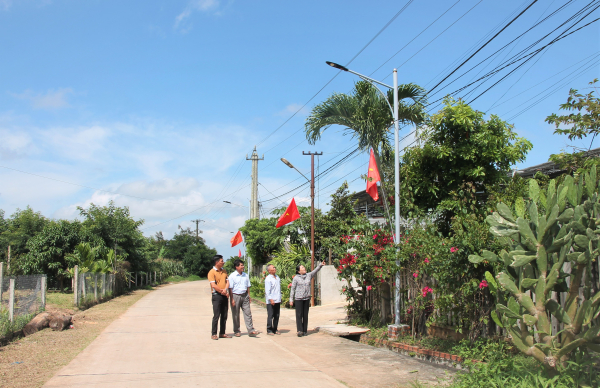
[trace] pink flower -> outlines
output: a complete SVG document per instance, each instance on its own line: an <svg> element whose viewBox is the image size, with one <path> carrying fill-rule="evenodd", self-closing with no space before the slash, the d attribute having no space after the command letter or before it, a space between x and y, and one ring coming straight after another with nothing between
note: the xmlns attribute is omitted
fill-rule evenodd
<svg viewBox="0 0 600 388"><path fill-rule="evenodd" d="M432 293L433 290L429 287L424 287L422 290L422 296L425 297L426 297L428 293Z"/></svg>
<svg viewBox="0 0 600 388"><path fill-rule="evenodd" d="M427 258L425 258L424 262L427 263L429 263L429 259Z"/></svg>
<svg viewBox="0 0 600 388"><path fill-rule="evenodd" d="M419 276L418 273L419 272L415 272L414 274L413 272L413 277L416 278Z"/></svg>
<svg viewBox="0 0 600 388"><path fill-rule="evenodd" d="M368 287L367 285L367 290L370 291L372 290L372 286L370 284Z"/></svg>
<svg viewBox="0 0 600 388"><path fill-rule="evenodd" d="M451 247L450 249L451 253L454 253L458 251L459 249L455 247Z"/></svg>
<svg viewBox="0 0 600 388"><path fill-rule="evenodd" d="M480 284L479 283L479 288L481 289L485 287L488 287L488 284L486 280L482 280Z"/></svg>
<svg viewBox="0 0 600 388"><path fill-rule="evenodd" d="M377 239L378 235L374 235L373 238L375 241Z"/></svg>

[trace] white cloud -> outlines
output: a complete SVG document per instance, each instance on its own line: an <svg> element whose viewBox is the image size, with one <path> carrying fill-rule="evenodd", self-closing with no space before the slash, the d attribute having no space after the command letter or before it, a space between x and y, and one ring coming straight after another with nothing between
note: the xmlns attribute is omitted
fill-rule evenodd
<svg viewBox="0 0 600 388"><path fill-rule="evenodd" d="M175 19L174 29L179 29L183 32L189 31L192 27L188 24L186 27L186 21L191 15L194 11L204 12L208 12L215 11L219 6L220 0L191 0L186 7Z"/></svg>
<svg viewBox="0 0 600 388"><path fill-rule="evenodd" d="M310 111L307 107L300 104L293 103L288 105L284 108L284 109L278 112L277 113L278 116L289 116L293 114L295 114L303 116L307 116L310 112Z"/></svg>
<svg viewBox="0 0 600 388"><path fill-rule="evenodd" d="M5 160L14 159L26 155L32 151L31 138L27 133L17 133L17 131L0 128L0 138L2 138L2 142L0 142L0 159Z"/></svg>
<svg viewBox="0 0 600 388"><path fill-rule="evenodd" d="M54 154L58 157L78 161L100 161L106 159L107 144L111 134L111 130L106 127L98 125L74 127L55 127L45 130L38 130L38 135L42 141L40 145L45 147L49 153Z"/></svg>
<svg viewBox="0 0 600 388"><path fill-rule="evenodd" d="M68 95L73 94L73 89L69 88L60 88L56 90L49 90L44 93L36 93L29 89L19 94L11 94L17 99L29 101L33 108L38 109L54 110L69 107L70 105L67 100Z"/></svg>

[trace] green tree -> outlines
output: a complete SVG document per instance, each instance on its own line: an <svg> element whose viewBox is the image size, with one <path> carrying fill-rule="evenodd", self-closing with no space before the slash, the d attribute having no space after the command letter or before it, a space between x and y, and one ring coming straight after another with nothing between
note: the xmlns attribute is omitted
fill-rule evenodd
<svg viewBox="0 0 600 388"><path fill-rule="evenodd" d="M320 139L323 131L332 125L343 125L345 131L350 131L351 136L357 139L359 148L365 151L372 147L378 159L380 155L385 159L390 159L393 154L392 147L389 141L389 133L393 125L393 117L388 104L393 105L393 91L388 91L387 102L376 88L366 81L358 81L350 95L336 92L325 101L314 107L305 124L305 131L308 142L313 144ZM398 91L399 97L399 123L404 124L421 124L425 118L424 104L425 100L425 90L419 86L414 84L399 85ZM413 103L405 103L408 98Z"/></svg>
<svg viewBox="0 0 600 388"><path fill-rule="evenodd" d="M532 148L532 144L524 138L519 138L513 130L513 126L501 120L498 116L492 115L485 121L483 113L476 111L462 101L446 99L444 108L428 120L421 135L422 146L409 148L403 156L401 163L401 193L408 193L402 208L411 207L422 212L430 212L442 205L442 209L447 211L446 222L454 214L452 201L464 187L465 182L472 184L478 192L485 191L485 187L507 180L512 165L525 159L527 152Z"/></svg>
<svg viewBox="0 0 600 388"><path fill-rule="evenodd" d="M49 276L50 282L57 280L59 289L63 289L63 283L64 279L70 277L67 270L77 263L72 260L69 255L81 241L86 240L90 241L95 239L90 235L83 237L82 224L78 221L57 220L59 221L51 221L38 233L27 241L26 246L28 251L21 259L18 264L20 272L27 274L38 274L43 273Z"/></svg>
<svg viewBox="0 0 600 388"><path fill-rule="evenodd" d="M115 250L118 255L130 262L134 270L145 270L148 264L143 254L143 248L146 244L146 240L138 228L143 224L143 220L135 220L130 216L129 207L119 207L115 206L113 201L110 201L108 206L98 206L92 203L88 209L77 207L81 215L84 219L83 224L84 228L90 233L98 236L104 241L104 245Z"/></svg>
<svg viewBox="0 0 600 388"><path fill-rule="evenodd" d="M547 117L545 121L551 124L554 124L556 128L554 133L563 134L567 135L570 140L576 139L581 139L589 135L593 135L592 141L595 136L600 132L600 99L597 95L597 91L595 85L599 79L595 79L588 84L595 89L596 95L593 91L585 95L581 94L575 89L571 89L566 103L560 105L560 109L573 112L565 115L561 115L553 114Z"/></svg>
<svg viewBox="0 0 600 388"><path fill-rule="evenodd" d="M0 245L2 250L0 256L2 261L7 261L7 253L9 244L11 248L11 263L8 265L14 264L15 271L19 266L19 261L28 251L27 244L28 240L43 230L50 221L39 212L35 212L28 206L25 210L17 209L13 215L7 220L2 219L0 226L3 230L0 236Z"/></svg>
<svg viewBox="0 0 600 388"><path fill-rule="evenodd" d="M343 126L345 131L349 131L352 137L357 139L359 148L364 151L372 148L382 179L382 189L384 193L384 205L390 218L385 192L386 182L385 171L380 160L380 155L386 164L391 163L393 158L393 150L389 140L390 131L393 127L394 121L390 107L393 103L393 91L388 91L387 101L375 87L366 81L358 81L351 94L335 93L322 103L315 106L305 123L305 133L309 143L313 144L320 139L323 131L334 124ZM398 110L398 119L400 124L414 124L418 125L424 121L426 116L424 106L426 102L424 89L412 83L398 86L399 103ZM409 99L411 103L404 102Z"/></svg>
<svg viewBox="0 0 600 388"><path fill-rule="evenodd" d="M175 234L172 239L167 241L165 245L164 256L169 259L175 260L181 262L190 273L205 277L213 265L212 260L213 256L217 254L216 250L206 246L204 239L195 237L195 232L188 228L179 230L181 231Z"/></svg>

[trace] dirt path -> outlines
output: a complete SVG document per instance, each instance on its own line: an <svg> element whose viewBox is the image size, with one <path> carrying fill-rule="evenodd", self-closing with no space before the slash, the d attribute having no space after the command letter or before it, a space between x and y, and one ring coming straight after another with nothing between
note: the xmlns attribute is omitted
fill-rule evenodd
<svg viewBox="0 0 600 388"><path fill-rule="evenodd" d="M107 326L122 314L137 301L151 291L145 290L138 290L83 311L77 312L74 316L74 329L61 332L57 332L47 329L25 338L20 339L0 348L0 387L40 387L58 371L70 362L98 336Z"/></svg>

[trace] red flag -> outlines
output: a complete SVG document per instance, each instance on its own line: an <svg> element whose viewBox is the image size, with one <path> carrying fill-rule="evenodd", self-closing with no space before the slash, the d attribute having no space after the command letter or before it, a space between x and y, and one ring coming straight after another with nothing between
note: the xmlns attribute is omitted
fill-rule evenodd
<svg viewBox="0 0 600 388"><path fill-rule="evenodd" d="M366 192L372 197L374 201L378 201L379 197L378 195L378 191L376 182L380 181L380 177L375 158L373 150L371 148L367 179L367 185Z"/></svg>
<svg viewBox="0 0 600 388"><path fill-rule="evenodd" d="M243 241L242 235L240 230L236 234L230 241L232 245L231 246L233 247L237 245Z"/></svg>
<svg viewBox="0 0 600 388"><path fill-rule="evenodd" d="M241 249L239 249L238 257L242 258L240 257L242 257Z"/></svg>
<svg viewBox="0 0 600 388"><path fill-rule="evenodd" d="M291 202L287 209L286 210L278 220L276 227L277 228L292 222L297 219L300 218L300 215L296 205L295 200L296 199L292 198Z"/></svg>

